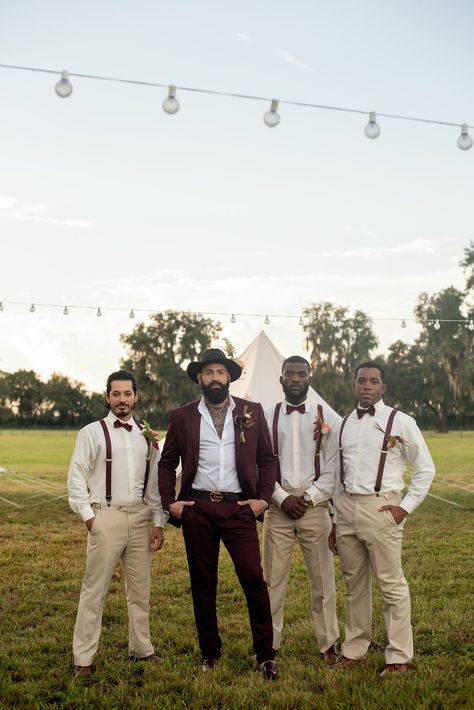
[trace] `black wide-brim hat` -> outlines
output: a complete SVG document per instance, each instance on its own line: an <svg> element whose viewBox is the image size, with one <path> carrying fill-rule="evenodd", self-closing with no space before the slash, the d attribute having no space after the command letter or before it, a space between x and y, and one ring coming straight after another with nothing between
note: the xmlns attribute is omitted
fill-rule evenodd
<svg viewBox="0 0 474 710"><path fill-rule="evenodd" d="M224 364L230 375L231 382L238 380L242 372L242 368L235 360L227 358L225 354L221 349L216 348L212 348L205 351L202 355L200 360L189 363L187 370L187 374L192 381L198 383L197 374L201 371L205 364L213 363Z"/></svg>

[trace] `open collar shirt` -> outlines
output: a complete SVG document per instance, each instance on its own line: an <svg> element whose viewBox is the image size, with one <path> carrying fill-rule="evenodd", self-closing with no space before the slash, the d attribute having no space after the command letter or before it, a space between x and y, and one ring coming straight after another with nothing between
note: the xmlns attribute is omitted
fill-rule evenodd
<svg viewBox="0 0 474 710"><path fill-rule="evenodd" d="M394 418L391 432L393 436L400 436L406 443L388 449L385 464L380 493L400 492L405 488L404 475L407 465L411 465L411 475L409 487L400 504L408 513L413 512L426 496L435 474L434 464L422 434L413 418L398 410ZM382 399L375 403L375 416L367 414L359 419L355 408L350 414L343 429L342 444L345 490L351 494L373 494L385 431L392 408L384 404ZM339 482L339 463L338 461L337 486L337 493L341 494L342 488Z"/></svg>
<svg viewBox="0 0 474 710"><path fill-rule="evenodd" d="M304 403L305 411L301 413L297 411L287 414L287 401L282 401L278 423L278 441L281 482L276 482L272 499L279 506L289 494L302 489L310 496L314 505L326 501L333 495L335 483L335 470L338 453L338 438L340 419L330 412L326 412L323 404L323 418L333 431L322 436L320 452L320 463L321 473L319 479L315 482L315 454L314 427L318 415L317 406L306 399ZM276 404L265 411L273 445L273 421Z"/></svg>
<svg viewBox="0 0 474 710"><path fill-rule="evenodd" d="M106 445L104 433L101 425L98 421L90 424L79 431L71 461L68 476L69 505L84 521L94 517L93 503L106 504ZM118 418L110 411L105 420L111 438L112 456L112 473L111 480L112 496L111 505L129 505L142 501L142 497L146 467L147 443L142 431L132 417L126 422L133 427L130 432L123 428L115 428L114 423ZM150 466L145 501L151 509L154 526L163 527L164 519L160 496L158 490L158 476L157 469L160 452L150 445Z"/></svg>
<svg viewBox="0 0 474 710"><path fill-rule="evenodd" d="M198 406L198 410L201 416L200 427L199 452L198 466L192 487L199 490L211 491L232 492L238 493L242 491L237 475L235 445L235 429L233 419L233 411L236 405L233 399L229 394L229 403L222 433L222 438L219 437L204 398L202 396Z"/></svg>

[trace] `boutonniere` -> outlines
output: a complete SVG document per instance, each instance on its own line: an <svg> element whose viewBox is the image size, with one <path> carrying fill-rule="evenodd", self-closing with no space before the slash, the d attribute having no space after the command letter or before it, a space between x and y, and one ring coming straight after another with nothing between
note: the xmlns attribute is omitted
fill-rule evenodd
<svg viewBox="0 0 474 710"><path fill-rule="evenodd" d="M320 417L317 417L314 423L314 427L313 440L318 443L320 443L323 436L327 435L333 431L331 427L328 423L323 421Z"/></svg>
<svg viewBox="0 0 474 710"><path fill-rule="evenodd" d="M142 424L143 428L142 433L149 444L151 444L156 450L160 450L159 449L158 441L159 435L158 431L152 429L148 421L143 418Z"/></svg>
<svg viewBox="0 0 474 710"><path fill-rule="evenodd" d="M245 430L249 428L255 424L256 420L252 413L247 411L248 409L248 405L244 405L243 414L239 414L234 417L234 421L236 425L240 431L240 443L245 443Z"/></svg>
<svg viewBox="0 0 474 710"><path fill-rule="evenodd" d="M388 437L386 433L383 429L378 423L375 423L375 428L384 434L384 435L387 440L387 449L392 449L396 447L402 448L402 446L409 446L408 442L403 439L399 435L395 435L389 434Z"/></svg>

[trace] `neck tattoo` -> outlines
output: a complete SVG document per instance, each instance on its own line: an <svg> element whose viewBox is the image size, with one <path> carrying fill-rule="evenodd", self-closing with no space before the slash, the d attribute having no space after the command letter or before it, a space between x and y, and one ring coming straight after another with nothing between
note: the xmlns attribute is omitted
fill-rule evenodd
<svg viewBox="0 0 474 710"><path fill-rule="evenodd" d="M224 406L219 408L215 407L207 406L212 419L214 426L219 437L221 439L228 408L228 403Z"/></svg>

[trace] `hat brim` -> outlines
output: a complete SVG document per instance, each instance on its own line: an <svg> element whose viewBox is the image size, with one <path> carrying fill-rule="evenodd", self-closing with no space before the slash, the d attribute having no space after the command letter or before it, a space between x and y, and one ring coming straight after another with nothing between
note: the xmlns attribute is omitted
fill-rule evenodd
<svg viewBox="0 0 474 710"><path fill-rule="evenodd" d="M193 382L198 383L197 376L204 366L215 363L224 364L229 372L231 383L239 379L242 373L242 368L238 363L230 359L220 359L215 361L211 360L206 362L191 362L187 367L187 373L189 377Z"/></svg>

